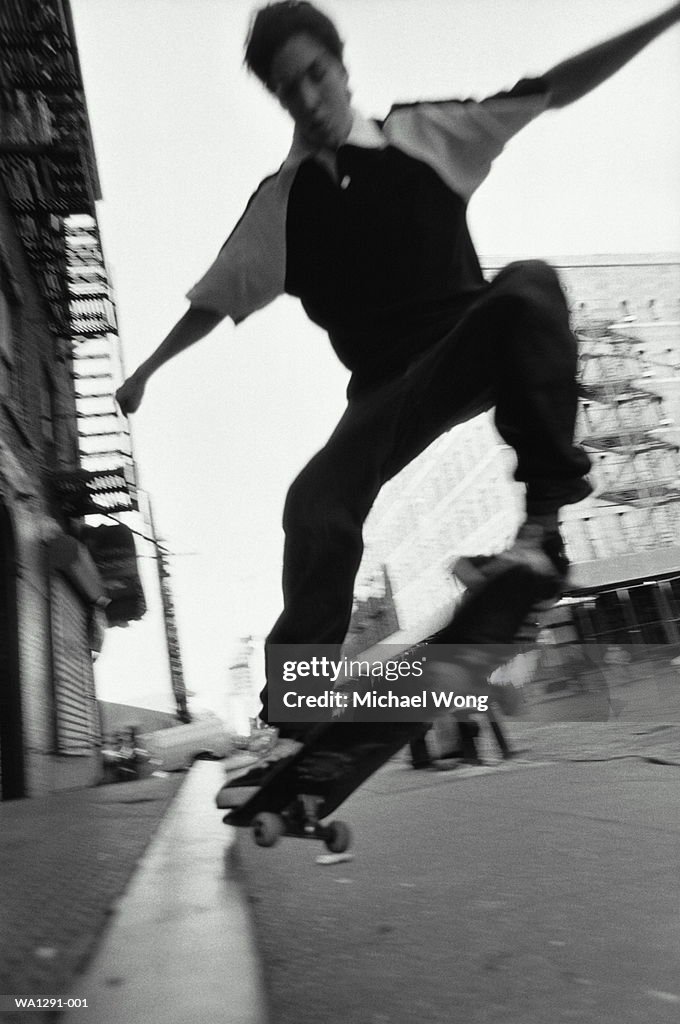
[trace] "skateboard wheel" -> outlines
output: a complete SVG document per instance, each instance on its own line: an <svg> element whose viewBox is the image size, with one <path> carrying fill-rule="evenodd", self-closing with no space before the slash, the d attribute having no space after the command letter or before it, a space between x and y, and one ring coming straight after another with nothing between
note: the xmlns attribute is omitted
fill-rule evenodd
<svg viewBox="0 0 680 1024"><path fill-rule="evenodd" d="M325 845L330 852L335 853L343 853L348 849L351 843L351 832L347 824L341 821L335 821L330 823L326 830L324 841Z"/></svg>
<svg viewBox="0 0 680 1024"><path fill-rule="evenodd" d="M281 817L275 813L267 812L262 812L255 817L252 824L252 831L254 840L256 844L262 847L270 847L274 845L282 835L284 831L284 823Z"/></svg>

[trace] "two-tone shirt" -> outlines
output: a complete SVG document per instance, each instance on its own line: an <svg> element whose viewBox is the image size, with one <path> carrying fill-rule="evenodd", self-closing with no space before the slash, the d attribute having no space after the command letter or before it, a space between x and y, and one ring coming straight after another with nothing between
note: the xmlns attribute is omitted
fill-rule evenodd
<svg viewBox="0 0 680 1024"><path fill-rule="evenodd" d="M367 120L355 112L349 139L334 152L311 150L296 132L290 152L279 170L261 183L209 270L187 295L192 306L230 317L236 325L283 293L299 297L310 319L326 330L339 359L353 372L352 390L374 386L406 368L411 361L442 337L486 285L467 225L466 206L509 139L547 107L548 95L544 79L525 79L512 89L480 101L452 100L396 105L383 121Z"/></svg>

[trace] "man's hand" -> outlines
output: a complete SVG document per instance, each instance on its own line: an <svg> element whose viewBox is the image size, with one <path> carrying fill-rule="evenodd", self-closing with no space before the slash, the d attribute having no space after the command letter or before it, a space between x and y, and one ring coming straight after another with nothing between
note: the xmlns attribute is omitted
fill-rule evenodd
<svg viewBox="0 0 680 1024"><path fill-rule="evenodd" d="M137 374L132 374L121 386L117 391L115 397L118 404L123 414L127 416L137 411L141 403L144 393L146 384L146 380Z"/></svg>
<svg viewBox="0 0 680 1024"><path fill-rule="evenodd" d="M657 15L637 26L558 64L543 75L548 84L549 94L548 107L561 108L577 100L599 85L620 69L657 37L680 21L680 2L676 2Z"/></svg>
<svg viewBox="0 0 680 1024"><path fill-rule="evenodd" d="M147 382L157 369L170 359L208 334L222 319L221 315L213 311L195 308L192 305L175 325L160 345L135 371L119 388L115 397L123 414L127 416L136 412L141 404Z"/></svg>

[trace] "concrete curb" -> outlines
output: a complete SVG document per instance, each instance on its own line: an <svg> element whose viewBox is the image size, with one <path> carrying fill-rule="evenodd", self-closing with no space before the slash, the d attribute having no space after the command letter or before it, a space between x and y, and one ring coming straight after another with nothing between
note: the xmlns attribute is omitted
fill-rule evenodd
<svg viewBox="0 0 680 1024"><path fill-rule="evenodd" d="M259 962L254 943L249 911L230 864L234 834L222 822L213 800L223 775L220 763L197 762L168 812L114 912L112 923L86 973L74 982L70 998L87 999L87 1007L69 1011L61 1018L64 1024L118 1024L122 1020L135 1024L238 1024L266 1024L267 1015Z"/></svg>

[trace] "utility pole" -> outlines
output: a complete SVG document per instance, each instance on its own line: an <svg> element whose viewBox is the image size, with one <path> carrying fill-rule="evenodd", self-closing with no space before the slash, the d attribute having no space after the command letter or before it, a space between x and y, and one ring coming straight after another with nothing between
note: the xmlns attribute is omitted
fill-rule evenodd
<svg viewBox="0 0 680 1024"><path fill-rule="evenodd" d="M192 720L187 703L187 693L185 684L172 590L170 581L171 577L167 550L157 536L150 499L148 509L151 531L156 553L156 560L163 613L166 642L170 670L171 684L176 705L178 719L185 724Z"/></svg>

